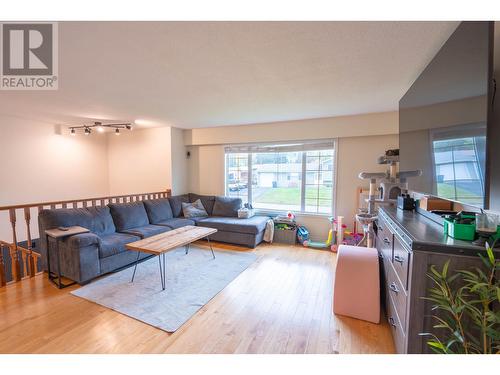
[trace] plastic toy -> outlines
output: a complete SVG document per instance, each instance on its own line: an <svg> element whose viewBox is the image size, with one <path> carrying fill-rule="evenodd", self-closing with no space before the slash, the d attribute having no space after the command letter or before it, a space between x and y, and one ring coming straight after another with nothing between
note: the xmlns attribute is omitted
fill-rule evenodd
<svg viewBox="0 0 500 375"><path fill-rule="evenodd" d="M315 248L320 249L329 249L334 250L335 241L337 229L337 222L333 217L329 217L329 222L330 220L331 225L326 242L322 242L312 241L309 240L309 233L305 227L299 227L297 234L300 243L305 247ZM342 225L342 228L345 228L345 225ZM299 238L299 231L301 236Z"/></svg>
<svg viewBox="0 0 500 375"><path fill-rule="evenodd" d="M342 244L353 246L357 246L359 242L363 239L363 234L359 233L352 232L348 231L345 231L344 234L344 239Z"/></svg>
<svg viewBox="0 0 500 375"><path fill-rule="evenodd" d="M309 240L309 232L305 226L298 226L297 231L297 239L300 244L303 244Z"/></svg>

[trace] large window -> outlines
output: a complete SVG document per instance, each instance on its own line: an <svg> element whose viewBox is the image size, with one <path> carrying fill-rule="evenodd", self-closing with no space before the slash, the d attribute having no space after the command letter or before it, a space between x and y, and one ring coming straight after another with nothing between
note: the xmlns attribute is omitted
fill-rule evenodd
<svg viewBox="0 0 500 375"><path fill-rule="evenodd" d="M331 214L333 210L334 182L334 141L321 141L302 144L256 145L230 146L226 147L226 192L227 196L241 197L244 202L251 203L254 208L268 210L291 211L321 214Z"/></svg>

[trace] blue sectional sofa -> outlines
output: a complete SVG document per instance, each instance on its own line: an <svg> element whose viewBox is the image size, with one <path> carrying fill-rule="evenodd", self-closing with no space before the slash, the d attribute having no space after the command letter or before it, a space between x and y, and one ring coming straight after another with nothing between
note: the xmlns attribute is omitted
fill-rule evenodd
<svg viewBox="0 0 500 375"><path fill-rule="evenodd" d="M82 284L102 275L133 264L138 256L136 252L126 250L125 244L188 225L194 225L215 228L219 231L211 236L211 240L241 245L253 248L262 241L268 216L257 216L247 219L239 219L236 214L242 203L241 199L224 197L197 195L199 194L188 194L159 199L117 204L110 204L106 206L68 209L47 209L40 212L38 218L43 269L47 269L47 246L50 246L51 270L57 271L55 256L55 244L52 239L47 243L44 238L45 230L59 227L77 225L87 228L91 232L68 237L60 242L60 254L61 272L63 276ZM182 212L182 202L192 202L201 200L208 214L208 217L184 218ZM148 254L140 254L140 259L147 258Z"/></svg>

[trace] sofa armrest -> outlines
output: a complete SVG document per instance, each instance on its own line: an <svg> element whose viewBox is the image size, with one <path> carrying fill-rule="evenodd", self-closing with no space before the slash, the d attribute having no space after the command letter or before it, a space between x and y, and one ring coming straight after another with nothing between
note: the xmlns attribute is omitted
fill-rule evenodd
<svg viewBox="0 0 500 375"><path fill-rule="evenodd" d="M68 246L75 247L82 247L94 245L99 245L99 237L97 234L91 233L79 233L81 234L76 234L68 238L67 241Z"/></svg>
<svg viewBox="0 0 500 375"><path fill-rule="evenodd" d="M72 236L67 239L67 242L68 246L73 247L84 247L94 245L99 245L100 240L99 239L99 238L96 234L92 233L80 233L82 234L77 234Z"/></svg>
<svg viewBox="0 0 500 375"><path fill-rule="evenodd" d="M60 262L62 275L81 284L90 280L100 275L99 244L100 240L98 236L92 233L84 233L69 237L60 243ZM55 255L55 243L51 241L50 249L51 271L57 271L57 264Z"/></svg>

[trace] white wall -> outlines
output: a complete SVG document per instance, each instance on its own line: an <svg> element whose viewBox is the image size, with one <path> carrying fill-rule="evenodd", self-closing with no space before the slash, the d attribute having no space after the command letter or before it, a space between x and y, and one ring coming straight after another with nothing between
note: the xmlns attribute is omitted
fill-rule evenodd
<svg viewBox="0 0 500 375"><path fill-rule="evenodd" d="M187 172L182 130L167 127L124 131L118 137L112 133L102 134L95 132L90 136L69 136L67 128L20 118L0 116L0 206L47 201L86 198L102 196L159 191L172 187L176 194L188 192ZM11 230L7 212L0 212L0 239L11 240ZM21 211L18 211L18 235L20 240L25 239L25 228ZM33 237L39 235L35 219L31 228ZM176 173L175 184L172 180L172 173ZM36 217L36 213L34 209L31 217Z"/></svg>
<svg viewBox="0 0 500 375"><path fill-rule="evenodd" d="M344 216L346 224L351 228L354 221L354 216L357 211L357 201L356 188L361 187L369 188L369 182L365 180L361 180L357 177L361 171L370 172L382 172L386 170L387 166L377 164L377 157L384 155L385 151L389 149L398 148L398 135L396 134L376 136L339 138L338 149L337 172L338 174L337 183L336 208L336 215Z"/></svg>
<svg viewBox="0 0 500 375"><path fill-rule="evenodd" d="M83 136L73 137L66 133L61 134L60 128L51 124L0 115L0 206L36 202L100 196L108 194L108 168L106 142L106 136L99 134L88 137ZM10 226L5 212L0 214L0 239L10 239ZM24 220L20 216L19 221Z"/></svg>
<svg viewBox="0 0 500 375"><path fill-rule="evenodd" d="M186 141L190 144L191 157L189 161L189 190L202 194L224 195L224 144L231 143L259 142L296 140L301 133L305 139L313 135L317 138L338 138L338 145L336 207L336 214L344 216L346 224L351 228L357 208L356 203L356 188L361 186L368 187L368 183L357 178L360 171L384 171L385 167L377 164L376 160L388 149L398 147L398 129L397 114L387 113L336 118L285 123L233 127L242 130L238 133L227 131L227 127L185 130ZM325 239L329 228L329 222L324 216L300 215L297 220L309 229L313 238L319 240ZM371 135L365 136L346 136L350 134L358 134L361 130ZM351 128L345 128L344 123L349 124ZM327 122L331 126L324 126Z"/></svg>
<svg viewBox="0 0 500 375"><path fill-rule="evenodd" d="M206 146L193 146L189 147L191 156L188 162L189 178L189 190L200 194L215 195L223 195L225 191L224 183L225 177L225 164L224 146L220 145L210 145Z"/></svg>
<svg viewBox="0 0 500 375"><path fill-rule="evenodd" d="M171 149L171 127L166 127L159 128L141 129L123 132L119 137L111 133L107 134L109 182L109 194L116 195L151 192L156 191L164 191L172 186Z"/></svg>
<svg viewBox="0 0 500 375"><path fill-rule="evenodd" d="M189 173L188 166L187 149L184 143L184 138L183 131L184 130L172 127L171 130L171 184L172 194L177 195L187 193L189 192Z"/></svg>

